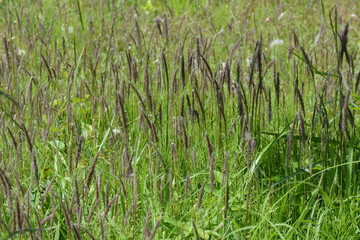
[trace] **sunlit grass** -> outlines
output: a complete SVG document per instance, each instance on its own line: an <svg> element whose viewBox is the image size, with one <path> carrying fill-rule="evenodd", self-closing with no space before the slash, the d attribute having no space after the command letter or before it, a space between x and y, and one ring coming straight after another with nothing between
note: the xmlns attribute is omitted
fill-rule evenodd
<svg viewBox="0 0 360 240"><path fill-rule="evenodd" d="M360 233L359 152L360 147L358 125L360 69L357 53L359 46L359 4L324 1L279 2L275 1L156 1L35 1L31 3L2 0L0 4L1 15L0 82L0 239L43 239L313 239L357 239Z"/></svg>

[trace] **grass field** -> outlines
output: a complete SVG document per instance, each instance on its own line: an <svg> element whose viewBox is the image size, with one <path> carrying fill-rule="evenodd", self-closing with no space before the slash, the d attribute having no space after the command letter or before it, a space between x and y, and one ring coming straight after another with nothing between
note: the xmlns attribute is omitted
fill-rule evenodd
<svg viewBox="0 0 360 240"><path fill-rule="evenodd" d="M113 1L87 0L0 0L0 239L347 239L360 239L360 143L359 139L360 81L360 1L303 0L293 1L257 0L249 1L175 0Z"/></svg>

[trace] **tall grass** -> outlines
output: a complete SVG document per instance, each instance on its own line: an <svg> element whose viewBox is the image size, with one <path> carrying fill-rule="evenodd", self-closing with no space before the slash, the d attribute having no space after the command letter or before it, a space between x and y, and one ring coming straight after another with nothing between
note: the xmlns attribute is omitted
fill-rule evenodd
<svg viewBox="0 0 360 240"><path fill-rule="evenodd" d="M306 239L356 239L360 232L359 152L360 148L358 124L360 71L357 53L359 45L359 3L337 3L333 5L324 1L289 3L274 1L256 1L252 3L233 1L181 1L64 1L0 1L2 45L0 51L0 239Z"/></svg>

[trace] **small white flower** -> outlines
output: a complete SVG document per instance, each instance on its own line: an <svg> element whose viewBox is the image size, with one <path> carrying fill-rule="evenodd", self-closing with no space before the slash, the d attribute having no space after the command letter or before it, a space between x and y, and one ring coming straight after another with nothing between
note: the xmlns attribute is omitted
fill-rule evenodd
<svg viewBox="0 0 360 240"><path fill-rule="evenodd" d="M284 43L284 41L280 39L277 39L273 40L270 44L270 48L272 48L277 45L283 45Z"/></svg>
<svg viewBox="0 0 360 240"><path fill-rule="evenodd" d="M111 131L116 135L121 133L121 130L118 128L116 128Z"/></svg>
<svg viewBox="0 0 360 240"><path fill-rule="evenodd" d="M18 48L20 49L17 49L17 54L20 56L24 56L26 52L22 49Z"/></svg>
<svg viewBox="0 0 360 240"><path fill-rule="evenodd" d="M73 31L73 27L71 26L68 27L68 32L71 34Z"/></svg>

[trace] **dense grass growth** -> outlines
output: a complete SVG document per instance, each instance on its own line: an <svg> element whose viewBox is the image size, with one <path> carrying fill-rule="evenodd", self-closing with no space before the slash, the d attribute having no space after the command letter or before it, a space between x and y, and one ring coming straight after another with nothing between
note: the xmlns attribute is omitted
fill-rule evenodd
<svg viewBox="0 0 360 240"><path fill-rule="evenodd" d="M202 0L132 1L34 0L30 1L0 0L0 31L2 39L0 53L0 239L315 239L357 239L360 235L360 179L359 150L360 70L358 52L360 45L360 4L355 1L252 1L208 1Z"/></svg>

